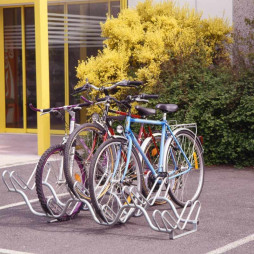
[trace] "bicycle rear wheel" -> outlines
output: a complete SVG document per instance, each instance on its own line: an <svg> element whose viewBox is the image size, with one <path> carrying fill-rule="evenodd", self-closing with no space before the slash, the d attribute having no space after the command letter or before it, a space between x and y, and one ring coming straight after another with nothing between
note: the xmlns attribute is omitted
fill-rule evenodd
<svg viewBox="0 0 254 254"><path fill-rule="evenodd" d="M166 142L165 149L165 153L164 162L165 170L175 177L169 181L170 185L169 194L173 201L178 205L182 207L185 205L188 200L194 201L197 200L201 193L204 181L204 165L203 150L200 142L195 134L191 131L187 129L182 129L175 132L175 136L186 156L191 164L191 169L187 172L188 166L187 162L175 141L171 138Z"/></svg>
<svg viewBox="0 0 254 254"><path fill-rule="evenodd" d="M97 124L87 123L74 130L68 139L65 147L64 164L64 171L65 175L68 185L72 192L76 195L76 193L82 198L86 199L90 199L89 189L88 182L88 173L91 159L99 146L103 141L106 132L104 128ZM77 165L73 163L73 157L76 152L79 156L79 160L82 161L83 171L81 172L77 166ZM75 191L74 188L74 183L75 185Z"/></svg>
<svg viewBox="0 0 254 254"><path fill-rule="evenodd" d="M128 203L131 203L131 188L135 187L137 191L141 193L145 188L143 173L141 169L141 164L138 155L134 147L131 151L130 162L124 179L122 179L126 165L127 149L127 141L121 138L115 138L106 141L99 147L91 162L89 173L89 182L91 201L96 212L103 221L107 221L108 223L113 222L122 206ZM124 217L134 213L135 209L126 210L120 216L120 221L124 220Z"/></svg>
<svg viewBox="0 0 254 254"><path fill-rule="evenodd" d="M60 215L67 201L71 198L63 171L63 157L65 145L61 144L60 144L49 147L51 148L47 149L41 157L37 165L35 178L37 195L42 208L45 213L51 214L50 208L54 215ZM82 207L81 202L74 202L70 203L66 212L62 217L57 219L62 221L72 218L79 213ZM75 163L81 172L83 168L81 162L76 154L74 159Z"/></svg>

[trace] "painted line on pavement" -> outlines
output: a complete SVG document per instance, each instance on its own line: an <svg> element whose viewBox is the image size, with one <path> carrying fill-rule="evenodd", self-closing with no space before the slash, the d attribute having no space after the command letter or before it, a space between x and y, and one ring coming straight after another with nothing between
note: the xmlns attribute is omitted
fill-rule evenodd
<svg viewBox="0 0 254 254"><path fill-rule="evenodd" d="M23 252L17 251L5 249L1 249L0 247L0 253L7 254L31 254L33 253Z"/></svg>
<svg viewBox="0 0 254 254"><path fill-rule="evenodd" d="M17 162L12 164L8 164L0 165L0 169L10 168L11 167L22 166L32 164L38 163L39 157L38 159L30 160L32 161L21 162Z"/></svg>
<svg viewBox="0 0 254 254"><path fill-rule="evenodd" d="M8 205L2 206L1 205L0 210L8 209L9 208L19 206L24 205L27 203L23 201L22 202L14 203ZM34 200L29 200L30 203L34 203L38 201L38 199L32 199Z"/></svg>
<svg viewBox="0 0 254 254"><path fill-rule="evenodd" d="M251 235L250 235L246 237L236 241L228 244L222 247L207 253L208 254L219 254L224 253L228 251L238 247L249 242L254 241L254 234L253 234Z"/></svg>
<svg viewBox="0 0 254 254"><path fill-rule="evenodd" d="M27 203L24 201L20 202L14 203L0 207L0 210L8 209L9 208L19 206L24 205ZM58 194L57 197L62 197L67 195L71 195L67 192L66 193ZM33 199L28 201L31 203L34 203L40 200L38 199ZM51 198L54 196L47 196L47 198Z"/></svg>

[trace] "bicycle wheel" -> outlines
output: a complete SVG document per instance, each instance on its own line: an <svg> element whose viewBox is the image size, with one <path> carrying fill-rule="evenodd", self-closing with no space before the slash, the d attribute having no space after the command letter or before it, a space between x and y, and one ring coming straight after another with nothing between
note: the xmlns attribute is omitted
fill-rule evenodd
<svg viewBox="0 0 254 254"><path fill-rule="evenodd" d="M90 199L89 189L88 184L88 174L90 163L94 153L103 141L103 137L106 132L104 128L97 124L87 123L74 130L68 139L65 147L64 164L64 171L65 175L68 185L72 192L76 195L76 193L82 198L86 199ZM81 172L77 166L78 165L73 164L73 157L76 152L79 156L79 160L82 161L83 171ZM74 183L75 185L75 191L74 188Z"/></svg>
<svg viewBox="0 0 254 254"><path fill-rule="evenodd" d="M145 192L145 188L143 174L138 154L133 147L131 151L130 162L124 179L122 179L125 169L127 154L127 140L120 138L114 138L107 141L100 146L92 159L89 172L89 182L91 201L96 212L103 221L113 222L122 206L123 205L131 202L131 197L130 188L135 187L137 192ZM120 222L130 212L131 208L129 211L123 211L120 217ZM136 210L132 208L132 213Z"/></svg>
<svg viewBox="0 0 254 254"><path fill-rule="evenodd" d="M188 164L182 153L173 138L169 139L165 146L165 151L164 164L167 172L171 172L172 176L176 176L170 180L170 185L169 194L173 201L178 205L182 207L185 205L188 200L194 201L197 200L201 193L204 181L204 164L203 151L202 146L199 140L193 132L187 129L182 129L175 132L175 136L179 143L186 156L191 164L191 168L187 173Z"/></svg>
<svg viewBox="0 0 254 254"><path fill-rule="evenodd" d="M63 171L63 163L64 145L60 144L49 147L51 148L47 149L41 157L37 165L35 178L37 195L40 202L41 206L45 213L51 214L51 213L50 208L54 214L55 215L60 215L66 203L71 197L66 182ZM81 210L82 206L81 202L77 203L74 202L69 204L68 208L65 214L57 220L67 220L74 217ZM75 163L79 169L80 173L82 170L82 164L77 155L76 155L74 159ZM48 206L50 206L49 210Z"/></svg>

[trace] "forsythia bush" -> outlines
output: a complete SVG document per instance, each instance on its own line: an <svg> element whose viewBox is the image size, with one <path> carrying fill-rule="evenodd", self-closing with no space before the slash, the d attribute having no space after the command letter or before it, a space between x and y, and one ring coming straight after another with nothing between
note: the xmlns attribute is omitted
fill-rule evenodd
<svg viewBox="0 0 254 254"><path fill-rule="evenodd" d="M126 9L121 11L118 18L108 17L106 22L102 25L102 36L106 38L104 42L104 46L103 50L99 52L97 56L80 62L77 68L77 76L80 80L79 84L83 84L87 78L92 83L97 86L101 86L108 82L115 82L123 79L134 80L141 80L146 83L143 92L156 92L158 79L161 73L161 65L170 60L174 60L175 65L180 64L187 58L194 56L199 59L201 65L209 66L218 60L228 61L228 54L226 48L232 41L230 36L231 28L226 22L219 18L211 19L201 19L201 15L186 7L182 8L178 7L171 1L167 1L153 5L152 0L148 0L143 3L139 3L135 9ZM125 93L124 90L118 92L117 97Z"/></svg>
<svg viewBox="0 0 254 254"><path fill-rule="evenodd" d="M151 100L149 106L153 107L158 103L177 103L180 109L172 115L168 114L168 119L172 118L181 123L196 122L198 127L198 134L204 137L205 160L207 164L231 164L239 166L254 166L254 160L254 69L252 65L249 71L238 67L238 72L231 66L227 49L232 42L231 28L226 22L219 18L209 19L201 19L201 15L186 7L182 8L176 6L173 2L169 1L154 5L151 0L147 0L143 3L139 3L135 9L128 9L121 11L118 18L108 17L106 23L102 24L102 36L106 38L104 42L105 47L99 52L97 56L80 62L77 68L77 75L81 86L88 77L89 82L99 86L125 79L132 80L141 80L145 82L142 92L149 93L158 93L161 97L157 100ZM119 89L115 95L121 97L133 90L127 89ZM161 119L161 114L157 114L156 118ZM254 46L252 37L250 43ZM248 62L253 65L253 59ZM139 93L134 89L135 94Z"/></svg>

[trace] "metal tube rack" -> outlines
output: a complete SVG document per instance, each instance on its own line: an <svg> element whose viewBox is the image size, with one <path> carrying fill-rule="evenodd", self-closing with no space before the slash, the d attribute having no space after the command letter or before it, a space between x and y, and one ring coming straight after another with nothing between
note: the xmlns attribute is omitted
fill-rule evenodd
<svg viewBox="0 0 254 254"><path fill-rule="evenodd" d="M39 212L34 209L30 201L24 191L33 191L35 187L35 183L32 183L36 167L26 183L14 170L10 172L6 170L2 173L2 178L4 183L9 191L19 193L23 198L29 209L34 215L46 217L48 218L50 222L60 219L66 213L69 206L81 202L83 203L83 210L88 210L91 214L95 222L101 225L108 226L114 225L118 223L125 223L133 216L139 217L139 216L143 215L151 229L155 231L169 234L169 239L175 239L197 231L198 219L201 207L200 201L196 200L193 204L191 201L187 201L185 206L179 213L172 201L167 196L161 196L161 191L163 186L169 189L169 184L167 184L167 178L158 177L155 182L148 196L145 198L136 188L132 187L124 186L120 197L114 194L114 196L120 208L116 214L111 208L106 205L101 207L101 211L104 216L104 221L98 217L91 204L91 203L84 199L78 198L78 193L75 193L75 196L69 191L71 198L67 201L65 205L58 199L54 190L48 183L44 183L51 190L52 196L48 201L47 206L51 213L49 214L43 212ZM163 210L155 209L150 216L148 212L148 207L152 207L157 200L164 201ZM52 205L57 206L61 212L56 215L52 209ZM160 187L154 195L155 187L159 181L161 181ZM75 190L78 183L77 181L74 185L74 190ZM126 193L129 193L128 197L131 197L126 199ZM164 206L168 206L168 208L164 210Z"/></svg>

